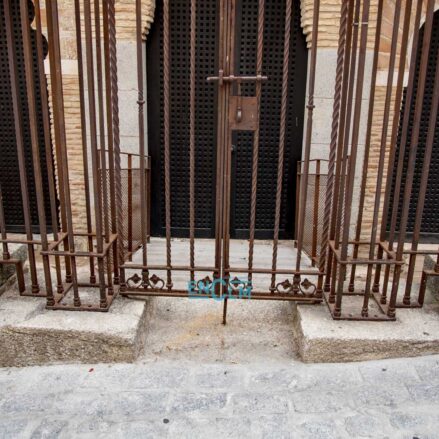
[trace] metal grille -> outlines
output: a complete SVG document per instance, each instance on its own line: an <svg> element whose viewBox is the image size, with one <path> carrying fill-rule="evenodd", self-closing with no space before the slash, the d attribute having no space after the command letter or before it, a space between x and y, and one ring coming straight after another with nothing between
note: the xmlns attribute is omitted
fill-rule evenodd
<svg viewBox="0 0 439 439"><path fill-rule="evenodd" d="M196 64L196 186L195 204L196 208L196 230L206 236L213 236L214 218L214 194L216 143L216 121L215 88L205 80L215 71L216 61L216 34L217 2L213 0L199 1L197 17ZM171 42L171 101L170 105L171 145L171 195L173 236L187 236L189 227L189 100L190 42L188 36L190 32L190 0L175 0L170 5L170 19L172 23ZM148 68L149 86L148 91L149 109L149 145L152 164L154 189L152 201L155 214L153 220L153 234L164 235L165 201L163 194L164 182L164 145L163 82L163 2L158 0L154 27L148 41ZM160 113L157 112L156 102L160 105ZM159 138L156 133L159 129Z"/></svg>
<svg viewBox="0 0 439 439"><path fill-rule="evenodd" d="M422 171L422 166L428 130L429 116L433 95L436 59L437 50L439 45L439 11L435 14L432 38L429 51L429 62L424 100L418 149L415 170L415 174L409 212L407 232L413 232L416 213L417 201ZM437 200L439 193L439 117L436 124L436 132L430 167L423 219L421 229L422 234L426 235L439 234L439 207ZM404 163L404 175L406 175L408 167L409 151L409 145L411 137L414 119L415 105L414 98L411 103L408 141L406 147ZM418 49L418 53L416 61L417 66L416 77L414 85L414 97L418 90L419 75L424 28L421 28ZM397 158L400 150L402 121L407 102L405 93L401 111L400 130L397 147ZM398 207L397 231L400 229L401 214L404 190L404 178L403 181ZM395 187L396 170L395 168L393 178L393 191Z"/></svg>
<svg viewBox="0 0 439 439"><path fill-rule="evenodd" d="M130 253L139 249L142 243L141 230L141 203L140 180L140 173L139 164L131 169L121 168L121 182L122 204L122 240L126 256L131 257ZM147 231L149 236L149 227L150 207L148 202L150 197L149 184L149 167L145 171L145 191L147 195ZM107 200L107 205L110 206L110 171L106 170ZM113 226L111 216L109 216L108 220L110 231ZM110 255L110 260L112 263L112 255ZM104 215L102 220L105 221Z"/></svg>
<svg viewBox="0 0 439 439"><path fill-rule="evenodd" d="M280 31L285 19L285 0L274 3L270 2L265 11L263 72L269 79L262 87L260 122L260 154L258 176L256 227L256 236L267 239L272 237L274 222L276 180L279 146L279 133L282 84L282 73L284 34ZM282 192L282 203L280 225L280 238L292 237L294 229L295 183L296 162L301 158L306 75L307 67L307 52L305 39L300 24L300 1L296 0L293 6L292 31L290 37L289 77L288 92L287 133L284 160L284 174ZM251 192L253 136L252 132L239 132L236 136L236 145L234 165L234 209L235 217L232 221L232 229L235 228L235 236L240 236L239 231L249 229L249 211ZM238 43L238 60L241 75L251 75L255 72L258 3L251 0L242 0L241 21L241 34ZM255 92L255 84L245 84L243 88L243 95L252 96Z"/></svg>
<svg viewBox="0 0 439 439"><path fill-rule="evenodd" d="M0 110L1 114L0 127L0 150L1 154L0 167L0 182L3 188L5 213L5 219L8 230L12 232L24 232L24 222L19 175L18 159L16 150L15 131L9 71L3 2L0 2L0 80L1 84L0 91ZM37 231L38 228L37 203L34 182L28 112L28 107L24 66L24 59L21 29L19 0L14 0L12 4L12 9L15 37L15 41L21 42L16 46L17 61L24 132L24 142L28 183L29 190L31 221ZM37 109L41 164L45 192L48 193L48 181L44 145L44 136L41 105L41 97L39 87L36 87L36 103ZM33 54L34 77L37 84L39 76L36 49L36 31L31 28L31 35ZM45 196L45 207L47 222L50 223L50 201L48 196ZM30 24L33 20L33 3L28 0L30 15ZM43 38L45 55L47 56L48 50L47 40Z"/></svg>
<svg viewBox="0 0 439 439"><path fill-rule="evenodd" d="M213 236L214 226L214 192L216 153L216 88L205 79L216 71L217 21L217 2L209 0L199 2L197 15L196 64L196 227L198 236ZM170 120L171 154L171 195L173 236L188 236L189 218L189 104L190 4L190 0L178 0L170 3L171 37L171 115ZM273 233L276 185L276 179L278 155L284 33L278 31L285 21L285 0L266 6L264 57L263 71L270 79L263 86L261 106L259 182L257 196L256 238L271 238ZM296 163L301 157L307 59L306 43L300 24L300 0L295 0L293 11L293 29L290 39L290 72L287 123L287 142L285 153L280 232L280 238L292 237L294 228L294 208ZM153 177L153 234L164 235L164 163L163 92L163 31L163 6L161 0L157 6L156 19L148 44L149 60L148 68L149 84L149 140ZM248 237L251 192L253 136L251 132L238 131L234 136L235 153L233 157L232 182L231 237ZM255 72L258 2L251 0L241 0L237 5L240 22L237 27L237 68L242 75L251 75ZM254 84L243 85L243 95L254 95ZM155 50L160 50L160 68L153 55ZM156 110L158 102L160 106L159 118ZM159 125L160 136L155 133ZM154 166L159 160L161 166Z"/></svg>

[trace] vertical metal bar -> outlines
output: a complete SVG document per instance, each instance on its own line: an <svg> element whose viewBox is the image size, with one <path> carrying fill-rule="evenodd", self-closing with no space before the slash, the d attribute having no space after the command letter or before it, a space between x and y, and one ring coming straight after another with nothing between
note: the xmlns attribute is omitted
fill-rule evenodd
<svg viewBox="0 0 439 439"><path fill-rule="evenodd" d="M94 0L95 47L96 53L96 68L97 90L97 108L99 131L100 165L102 199L103 211L102 209L103 218L104 239L107 244L110 238L109 209L108 183L107 174L106 141L105 143L105 116L104 103L103 80L102 57L101 26L101 21L100 0ZM107 272L108 294L112 294L113 290L111 264L110 258L106 257ZM104 11L103 18L106 15ZM106 63L108 66L108 58ZM114 259L117 261L117 257Z"/></svg>
<svg viewBox="0 0 439 439"><path fill-rule="evenodd" d="M148 243L150 238L151 232L150 232L151 210L151 171L149 157L147 157L146 162L147 167L146 172L146 183L147 213L147 235Z"/></svg>
<svg viewBox="0 0 439 439"><path fill-rule="evenodd" d="M98 161L97 134L96 119L95 89L94 70L94 60L92 34L92 28L90 0L84 0L84 21L86 48L87 80L88 88L90 139L93 176L94 199L95 207L96 241L97 252L101 254L103 250L102 203L102 197L100 181L98 173L99 166ZM100 297L100 307L105 308L107 304L104 261L102 257L98 257L98 269Z"/></svg>
<svg viewBox="0 0 439 439"><path fill-rule="evenodd" d="M433 26L434 4L434 0L429 0L427 4L427 9L424 35L422 47L421 63L419 73L419 81L417 91L413 126L410 145L408 165L404 190L404 194L396 255L396 261L402 261L405 241L413 182L422 115L429 56L429 50ZM401 265L396 265L392 282L392 288L387 313L389 317L394 317L401 270Z"/></svg>
<svg viewBox="0 0 439 439"><path fill-rule="evenodd" d="M41 15L40 0L34 0L36 33L36 46L38 66L39 76L39 87L41 99L42 116L44 133L45 149L45 154L47 170L48 183L51 217L52 232L54 240L58 241L58 221L57 200L54 165L53 160L50 126L49 102L44 65L44 57ZM59 256L55 256L55 266L57 281L57 293L63 293L61 266Z"/></svg>
<svg viewBox="0 0 439 439"><path fill-rule="evenodd" d="M122 218L122 214L117 207L116 192L121 196L120 180L121 176L120 171L120 154L118 130L118 118L116 114L118 110L117 91L112 90L117 84L116 66L114 66L116 53L115 42L113 41L115 37L114 6L114 1L110 0L103 0L103 22L105 86L105 90L107 121L107 137L109 181L111 228L111 232L118 235L118 244L113 247L113 259L114 281L115 285L121 283L120 278L125 278L123 268L119 272L119 267L124 261L123 253L124 249L123 242L123 223L119 224L122 220L118 218L118 213ZM116 191L116 182L119 181L118 191ZM118 166L118 170L116 173L116 166Z"/></svg>
<svg viewBox="0 0 439 439"><path fill-rule="evenodd" d="M418 247L424 210L425 201L429 176L432 152L435 139L439 100L439 47L436 54L436 70L432 102L430 110L430 115L422 169L420 187L417 196L417 201L415 221L412 239L411 250L416 251ZM411 290L413 281L416 259L416 254L411 252L407 273L405 294L403 300L403 305L410 305L411 301Z"/></svg>
<svg viewBox="0 0 439 439"><path fill-rule="evenodd" d="M315 266L315 259L317 256L318 225L319 204L320 186L320 179L321 165L321 161L316 159L315 181L314 188L315 186L314 193L313 218L312 244L312 249L311 253L312 259L312 265Z"/></svg>
<svg viewBox="0 0 439 439"><path fill-rule="evenodd" d="M163 81L164 83L164 145L165 151L164 155L165 159L165 194L166 238L166 251L167 277L167 281L166 286L168 290L172 289L172 273L170 268L172 263L171 242L171 196L170 165L170 19L169 6L170 0L164 0L164 21L163 25L164 53Z"/></svg>
<svg viewBox="0 0 439 439"><path fill-rule="evenodd" d="M136 0L136 36L137 58L137 86L138 96L137 100L138 108L139 138L140 172L140 228L142 248L142 263L144 267L143 275L144 277L144 282L148 282L148 252L146 234L146 208L145 181L145 121L143 112L144 110L145 102L143 86L143 56L142 33L142 0Z"/></svg>
<svg viewBox="0 0 439 439"><path fill-rule="evenodd" d="M116 33L116 21L115 0L106 0L104 3L104 29L109 31L104 33L109 36L104 41L106 53L108 53L109 67L110 71L107 74L107 96L111 96L111 102L107 102L107 108L111 108L111 118L109 117L107 122L108 126L109 139L110 184L110 188L112 208L112 213L113 233L118 233L117 244L113 247L114 253L114 261L115 283L120 283L120 289L125 290L125 270L119 267L124 263L123 224L123 206L121 180L121 161L120 138L119 113L118 86L117 54Z"/></svg>
<svg viewBox="0 0 439 439"><path fill-rule="evenodd" d="M359 27L354 25L354 22L358 23L360 11L360 2L352 0L350 6L348 14L348 24L346 46L346 53L344 71L344 82L342 100L342 108L340 117L340 121L337 150L337 159L336 163L334 195L330 235L334 242L334 247L338 249L343 212L344 190L347 169L349 164L348 161L348 152L347 145L349 141L351 125L351 115L355 81L357 60L357 48ZM329 286L330 291L329 300L332 304L335 300L336 268L336 262L331 253L328 258L326 282Z"/></svg>
<svg viewBox="0 0 439 439"><path fill-rule="evenodd" d="M385 241L390 209L390 203L392 198L394 200L393 204L389 237L389 249L393 251L394 235L396 225L400 194L400 184L402 177L408 132L408 127L413 96L413 92L414 80L416 72L416 60L419 37L419 29L423 2L417 2L415 18L413 26L414 32L413 31L412 51L410 57L410 65L406 98L407 104L403 115L401 139L397 164L395 192L392 194L393 173L395 168L396 154L396 145L399 129L402 97L403 93L403 87L406 64L407 49L410 26L412 4L409 0L406 5L403 34L401 44L401 48L397 88L395 99L394 115L391 139L391 147L387 172L387 184L385 193L382 218L381 223L380 240ZM390 267L386 266L380 302L384 305L387 301L387 290L390 271ZM381 267L378 265L375 275L373 291L378 292L379 290ZM378 259L384 255L381 248L378 254Z"/></svg>
<svg viewBox="0 0 439 439"><path fill-rule="evenodd" d="M227 101L226 86L222 80L226 67L225 63L228 55L226 40L228 21L228 0L220 0L219 5L219 42L218 65L219 69L218 94L218 109L217 132L216 159L216 198L215 221L215 273L213 273L214 279L218 279L222 277L222 266L221 268L222 254L223 222L223 210L224 206L223 202L224 196L223 171L224 167L224 141L227 135L226 116ZM220 285L216 284L215 295L220 295Z"/></svg>
<svg viewBox="0 0 439 439"><path fill-rule="evenodd" d="M128 153L127 161L128 159L127 166L127 175L128 197L128 252L130 256L130 261L132 260L133 246L133 190L132 183L133 185L132 178L132 155Z"/></svg>
<svg viewBox="0 0 439 439"><path fill-rule="evenodd" d="M59 29L58 14L58 5L57 0L46 3L47 15L47 22L49 41L49 47L51 47L50 65L54 119L55 141L59 149L58 175L64 174L59 180L62 185L62 189L64 200L65 227L68 235L68 241L67 245L70 252L75 253L75 246L73 226L69 182L68 177L69 173L67 151L63 94ZM76 265L76 258L73 256L65 259L71 266L71 279L73 284L74 298L74 306L80 306L80 301L78 287Z"/></svg>
<svg viewBox="0 0 439 439"><path fill-rule="evenodd" d="M196 90L196 29L197 7L197 0L191 0L190 45L190 178L189 184L190 188L190 201L189 206L190 216L190 265L191 269L190 274L191 281L194 281L195 274L194 270L195 262L195 164L195 147L196 145L195 132Z"/></svg>
<svg viewBox="0 0 439 439"><path fill-rule="evenodd" d="M356 163L357 158L359 134L359 125L361 114L363 90L365 67L368 32L368 27L370 4L370 0L365 0L362 5L362 16L361 23L357 22L353 24L357 26L362 26L359 51L357 76L356 79L356 88L353 121L350 160L350 164L348 167L347 181L344 204L344 212L342 241L340 254L343 261L347 259L349 240L350 224ZM339 316L341 312L341 304L346 271L346 265L342 264L340 268L334 314ZM348 145L347 138L345 138L345 150L347 153Z"/></svg>
<svg viewBox="0 0 439 439"><path fill-rule="evenodd" d="M4 241L7 240L7 236L5 219L4 210L3 197L1 183L0 186L0 227L1 237L3 241L2 244L2 252L3 250L2 257L5 261L6 260L10 259L10 255L8 245L8 243Z"/></svg>
<svg viewBox="0 0 439 439"><path fill-rule="evenodd" d="M254 245L256 221L257 185L258 187L258 171L259 151L260 133L259 124L253 135L253 150L252 173L252 189L251 196L250 219L249 247L248 266L248 278L251 283L252 277L252 272L254 256ZM256 73L258 76L262 76L263 61L264 37L265 5L265 0L259 0L258 5L257 53L256 68ZM255 94L257 101L257 111L260 115L261 109L262 82L257 80Z"/></svg>
<svg viewBox="0 0 439 439"><path fill-rule="evenodd" d="M401 2L396 2L395 8L391 46L387 84L381 137L380 146L380 150L375 191L375 197L370 246L369 249L369 259L374 259L377 236L379 213L381 201L381 192L384 176L385 157L387 149L387 140L390 115L394 74L398 41L399 37L401 6ZM373 265L368 265L367 270L365 290L362 312L362 316L368 317L368 306L371 289L371 280Z"/></svg>
<svg viewBox="0 0 439 439"><path fill-rule="evenodd" d="M361 238L362 224L368 172L373 121L375 105L375 99L377 78L378 62L380 51L381 34L383 10L383 0L379 0L378 5L376 28L374 48L374 54L371 78L369 101L369 106L367 126L366 132L365 149L363 161L363 166L357 222L356 228L355 241L353 252L353 261L358 257L359 247L358 243ZM355 288L355 281L356 265L352 264L349 287L349 292L354 292ZM394 25L394 35L396 31L396 44L398 36L399 26L399 16L397 22L395 16ZM399 0L396 7L399 10L401 6L401 1ZM392 68L392 79L393 77L393 66ZM381 182L379 186L381 192ZM395 42L392 38L392 44ZM394 66L394 57L393 64ZM386 135L387 137L387 128Z"/></svg>
<svg viewBox="0 0 439 439"><path fill-rule="evenodd" d="M286 123L288 96L289 62L290 56L290 42L291 30L292 8L292 0L286 0L286 6L284 32L283 68L282 79L282 90L281 101L280 120L279 139L277 177L276 190L275 217L272 259L272 271L270 291L274 292L276 288L276 274L278 254L278 248L280 221L282 194L282 185L284 165L284 158L286 131ZM301 189L304 183L301 180Z"/></svg>
<svg viewBox="0 0 439 439"><path fill-rule="evenodd" d="M42 250L47 252L48 248L47 230L45 210L45 200L43 188L43 180L41 166L40 149L38 128L39 124L36 103L36 87L34 73L32 46L30 30L28 2L22 2L20 9L23 44L26 86L29 117L29 122L31 138L31 143L33 167L39 226L40 235ZM53 293L49 259L49 255L43 255L43 267L46 287L47 299L51 304L53 300ZM38 74L43 74L40 70Z"/></svg>
<svg viewBox="0 0 439 439"><path fill-rule="evenodd" d="M308 94L307 115L307 122L305 138L305 148L303 172L300 198L298 230L296 266L296 272L300 272L302 254L304 229L305 225L306 209L306 201L308 193L309 167L313 126L314 100L315 84L318 40L319 28L320 0L314 0L313 23L312 34L311 57L309 72ZM293 291L298 292L301 276L296 273L293 284Z"/></svg>
<svg viewBox="0 0 439 439"><path fill-rule="evenodd" d="M82 49L81 12L79 0L75 0L75 17L76 43L78 63L79 92L80 106L81 130L82 154L84 178L84 188L86 208L86 224L88 236L88 251L93 252L92 222L91 217L90 194L89 171L89 165L87 147L87 138L86 125L84 87L83 51ZM90 283L94 284L96 282L94 258L90 256L89 260L90 278Z"/></svg>
<svg viewBox="0 0 439 439"><path fill-rule="evenodd" d="M4 0L4 7L8 53L9 69L12 99L14 116L14 121L18 160L20 176L20 184L26 235L28 241L33 239L30 209L30 204L27 177L26 161L24 149L24 129L22 117L22 108L19 93L18 75L16 54L17 50L13 27L13 21L11 4L11 0ZM34 246L29 243L28 248L29 265L32 285L31 290L33 294L38 294L39 288L36 267ZM29 26L28 20L26 25Z"/></svg>
<svg viewBox="0 0 439 439"><path fill-rule="evenodd" d="M230 216L231 194L231 173L232 151L232 133L228 125L229 115L229 99L233 91L231 83L224 86L225 100L225 130L223 154L223 200L224 204L223 211L223 230L222 234L223 242L223 281L224 279L222 295L226 293L228 289L228 283L230 280L230 254ZM234 75L235 65L235 50L236 0L229 0L227 3L227 10L228 20L226 21L225 58L226 63L225 68L226 74ZM223 315L223 324L226 325L226 320L228 299L227 294L224 300ZM238 81L238 95L241 95L240 84Z"/></svg>
<svg viewBox="0 0 439 439"><path fill-rule="evenodd" d="M320 268L322 272L326 268L326 275L324 288L326 292L330 292L331 277L333 262L333 257L332 252L328 251L328 242L335 239L337 210L338 206L339 192L339 182L341 174L341 158L346 119L346 105L351 51L352 29L352 22L354 7L354 0L342 1L339 43L337 59L337 66L331 134L330 150L328 168L328 176L327 191L325 201L325 222L323 227L322 246L322 255L324 255L320 262Z"/></svg>
<svg viewBox="0 0 439 439"><path fill-rule="evenodd" d="M330 152L329 156L324 213L320 256L319 263L319 268L321 272L325 271L326 262L328 247L330 222L334 184L334 175L336 159L338 131L340 122L340 111L342 94L343 74L343 69L345 57L347 28L348 24L349 1L343 1L341 6L340 19L339 37L337 55L336 74L331 132ZM319 291L324 286L319 283Z"/></svg>
<svg viewBox="0 0 439 439"><path fill-rule="evenodd" d="M301 161L298 161L297 164L296 188L296 201L295 222L295 232L294 239L297 240L298 230L298 218L300 199L300 192L301 172ZM296 241L295 244L296 246Z"/></svg>

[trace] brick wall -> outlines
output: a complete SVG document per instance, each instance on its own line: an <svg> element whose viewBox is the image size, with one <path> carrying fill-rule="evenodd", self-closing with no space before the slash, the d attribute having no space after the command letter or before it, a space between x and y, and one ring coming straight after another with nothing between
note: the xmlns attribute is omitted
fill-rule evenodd
<svg viewBox="0 0 439 439"><path fill-rule="evenodd" d="M79 98L79 81L77 69L77 58L74 15L74 5L72 0L58 0L61 40L61 49L63 76L63 85L65 108L67 144L69 163L72 210L75 228L76 232L84 232L86 227L83 162L82 157L82 145ZM135 0L117 0L116 5L117 35L118 41L135 41L136 37L135 4ZM155 0L143 0L143 14L142 18L145 28L144 35L146 36L154 18ZM43 25L45 29L45 1L41 2ZM48 80L50 85L50 76Z"/></svg>

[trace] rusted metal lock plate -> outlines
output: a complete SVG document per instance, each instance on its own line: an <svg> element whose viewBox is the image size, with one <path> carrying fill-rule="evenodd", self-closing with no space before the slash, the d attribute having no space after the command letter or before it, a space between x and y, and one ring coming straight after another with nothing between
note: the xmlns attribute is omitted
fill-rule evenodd
<svg viewBox="0 0 439 439"><path fill-rule="evenodd" d="M253 97L232 96L230 97L229 116L229 122L231 130L250 131L254 131L258 128L259 120L257 98Z"/></svg>

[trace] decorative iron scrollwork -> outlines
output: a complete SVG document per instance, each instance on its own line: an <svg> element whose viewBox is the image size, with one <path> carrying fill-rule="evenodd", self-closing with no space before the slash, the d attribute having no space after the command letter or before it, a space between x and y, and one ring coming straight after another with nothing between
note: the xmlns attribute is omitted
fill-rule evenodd
<svg viewBox="0 0 439 439"><path fill-rule="evenodd" d="M233 293L241 294L244 292L249 293L252 291L253 287L251 283L252 282L242 280L235 276L228 284L229 286L229 292L231 289Z"/></svg>
<svg viewBox="0 0 439 439"><path fill-rule="evenodd" d="M208 275L205 278L198 281L196 285L197 285L197 290L203 292L210 292L212 288L213 282Z"/></svg>
<svg viewBox="0 0 439 439"><path fill-rule="evenodd" d="M294 282L292 283L288 278L284 281L277 284L275 290L276 293L283 294L292 294L301 295L305 297L315 297L317 290L317 286L306 278L301 282L299 281L298 283ZM295 291L296 285L298 285L299 291Z"/></svg>
<svg viewBox="0 0 439 439"><path fill-rule="evenodd" d="M139 289L143 288L144 289L163 290L165 285L164 280L155 274L148 278L147 272L144 276L140 276L136 273L127 280L127 284L128 288L133 289Z"/></svg>

